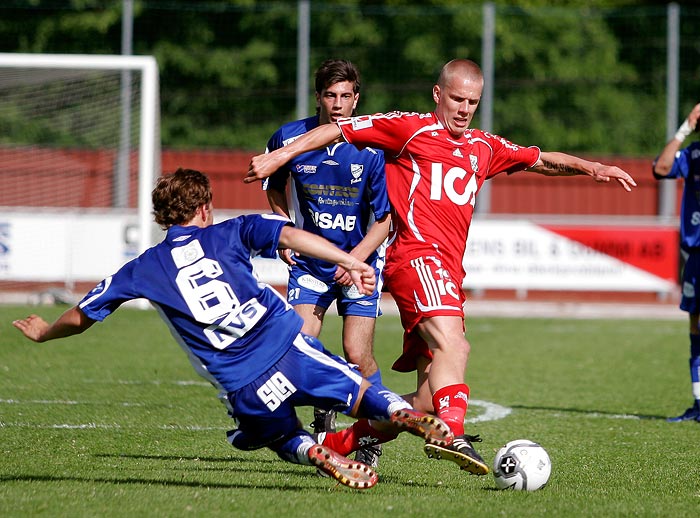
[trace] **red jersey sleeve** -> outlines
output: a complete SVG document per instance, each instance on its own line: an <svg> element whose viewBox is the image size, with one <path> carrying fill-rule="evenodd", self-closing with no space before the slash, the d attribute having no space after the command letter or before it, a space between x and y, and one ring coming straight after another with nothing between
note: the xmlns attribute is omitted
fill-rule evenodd
<svg viewBox="0 0 700 518"><path fill-rule="evenodd" d="M503 172L510 173L523 170L533 166L539 159L541 151L538 147L534 146L525 147L515 144L500 136L484 132L483 135L493 150L493 154L489 170L487 177L489 178Z"/></svg>

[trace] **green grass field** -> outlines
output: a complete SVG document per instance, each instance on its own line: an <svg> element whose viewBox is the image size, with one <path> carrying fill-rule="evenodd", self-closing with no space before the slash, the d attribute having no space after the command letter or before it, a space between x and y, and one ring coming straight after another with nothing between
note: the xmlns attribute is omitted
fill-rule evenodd
<svg viewBox="0 0 700 518"><path fill-rule="evenodd" d="M426 458L420 440L405 433L384 448L377 487L363 492L346 489L314 474L314 468L284 463L269 451L243 452L231 449L223 434L232 425L211 387L198 378L154 311L123 309L83 335L40 345L27 341L10 322L33 311L53 320L64 308L0 307L0 517L193 516L279 517L350 516L492 517L587 516L594 517L697 516L700 508L700 422L669 424L664 419L685 409L690 402L687 325L679 321L571 320L476 318L467 320L472 349L467 378L473 392L466 430L484 437L478 448L490 464L497 449L508 440L525 437L542 443L554 463L548 487L533 493L496 490L492 476L476 477L460 472L455 465ZM376 353L387 385L399 393L413 389L414 374L399 374L388 370L402 342L399 318L385 315L377 322ZM329 316L322 338L329 348L338 352L339 319ZM491 419L493 407L511 410L505 417ZM304 408L300 416L308 424L311 412Z"/></svg>

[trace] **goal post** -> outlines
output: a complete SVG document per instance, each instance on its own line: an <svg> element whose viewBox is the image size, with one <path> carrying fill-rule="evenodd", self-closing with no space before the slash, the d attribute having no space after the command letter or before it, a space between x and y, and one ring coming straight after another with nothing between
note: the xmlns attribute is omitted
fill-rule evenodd
<svg viewBox="0 0 700 518"><path fill-rule="evenodd" d="M153 244L151 192L155 179L160 173L160 143L158 73L157 62L153 56L0 53L0 126L11 128L13 124L25 128L19 137L11 132L0 132L0 192L0 210L3 214L22 213L30 217L47 208L56 213L74 212L82 215L94 212L119 212L114 205L114 185L109 186L110 194L104 194L98 203L90 201L96 193L90 192L77 201L71 189L71 176L67 173L61 186L57 164L63 164L71 161L84 163L103 161L116 166L125 118L138 151L131 154L131 146L127 143L127 170L133 159L136 176L130 211L123 206L120 213L136 211L137 233L133 233L135 253L141 253ZM32 275L15 266L23 264L21 249L20 227L13 234L0 218L0 281L32 281ZM54 192L57 201L33 197L30 193L60 189L60 194ZM68 277L89 282L92 274L76 272L72 266L68 266ZM42 275L41 264L37 263L36 281L49 281L50 274ZM129 92L133 73L134 97L123 96L124 91ZM109 183L119 184L115 170ZM124 103L134 104L130 111L122 110ZM94 177L84 189L93 191ZM12 251L19 253L13 264ZM94 173L80 171L86 178ZM101 81L109 76L109 83ZM78 233L82 220L78 219ZM27 250L26 255L37 255ZM68 287L74 282L68 278ZM135 120L130 122L132 112Z"/></svg>

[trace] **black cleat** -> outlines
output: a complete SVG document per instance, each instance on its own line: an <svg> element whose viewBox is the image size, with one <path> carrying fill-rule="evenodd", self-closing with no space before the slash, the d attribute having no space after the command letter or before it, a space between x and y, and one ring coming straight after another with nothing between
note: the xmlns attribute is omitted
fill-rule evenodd
<svg viewBox="0 0 700 518"><path fill-rule="evenodd" d="M700 404L697 400L693 406L689 408L682 414L678 416L668 418L666 422L680 422L694 420L700 422Z"/></svg>
<svg viewBox="0 0 700 518"><path fill-rule="evenodd" d="M483 459L476 451L471 443L483 440L478 436L462 435L454 438L452 444L448 446L441 446L433 444L425 444L424 451L429 458L435 458L439 460L449 460L458 464L460 469L476 475L485 475L489 473L489 468L485 463Z"/></svg>
<svg viewBox="0 0 700 518"><path fill-rule="evenodd" d="M374 469L378 468L379 458L382 454L382 444L375 444L362 447L355 454L355 460L361 462Z"/></svg>
<svg viewBox="0 0 700 518"><path fill-rule="evenodd" d="M310 425L313 429L315 434L324 432L331 433L336 433L336 413L333 409L328 411L318 408L314 408L314 420Z"/></svg>

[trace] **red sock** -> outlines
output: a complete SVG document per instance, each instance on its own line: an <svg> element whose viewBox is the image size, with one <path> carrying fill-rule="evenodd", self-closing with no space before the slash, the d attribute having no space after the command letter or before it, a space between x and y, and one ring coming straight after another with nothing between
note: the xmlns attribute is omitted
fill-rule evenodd
<svg viewBox="0 0 700 518"><path fill-rule="evenodd" d="M432 399L433 405L437 416L445 422L456 436L464 435L464 420L467 412L469 393L469 387L465 384L456 384L444 387L435 392Z"/></svg>
<svg viewBox="0 0 700 518"><path fill-rule="evenodd" d="M334 433L327 433L322 445L329 447L341 455L346 456L364 446L371 444L380 444L394 439L397 435L379 431L372 427L367 419L362 419L355 422L352 426Z"/></svg>

